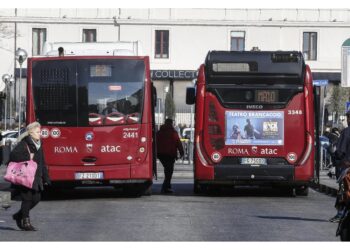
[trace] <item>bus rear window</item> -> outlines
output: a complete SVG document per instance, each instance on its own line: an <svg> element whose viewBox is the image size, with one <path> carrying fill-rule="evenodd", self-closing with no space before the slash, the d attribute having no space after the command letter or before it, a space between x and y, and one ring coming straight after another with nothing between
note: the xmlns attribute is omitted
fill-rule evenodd
<svg viewBox="0 0 350 250"><path fill-rule="evenodd" d="M141 121L142 114L145 68L144 62L140 60L112 59L81 59L79 60L61 60L39 61L33 62L33 76L32 81L36 115L39 122L43 125L66 126L102 126L119 125L137 123Z"/></svg>

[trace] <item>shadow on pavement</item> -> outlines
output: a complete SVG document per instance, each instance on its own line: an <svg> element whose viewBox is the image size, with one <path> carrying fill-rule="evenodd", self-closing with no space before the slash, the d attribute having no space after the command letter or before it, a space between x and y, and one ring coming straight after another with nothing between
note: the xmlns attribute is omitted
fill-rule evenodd
<svg viewBox="0 0 350 250"><path fill-rule="evenodd" d="M313 219L297 217L292 217L276 216L256 216L256 217L264 219L268 219L271 220L269 219L278 220L291 220L302 221L319 222L325 222L329 223L329 221L327 220L317 219Z"/></svg>
<svg viewBox="0 0 350 250"><path fill-rule="evenodd" d="M214 187L204 192L196 195L193 191L193 182L173 183L172 187L175 193L171 194L160 194L162 184L158 181L152 185L152 196L158 196L197 197L292 197L290 191L283 189L268 187L247 186L231 187ZM46 201L55 200L67 200L90 199L121 199L126 198L130 199L141 198L146 198L150 197L146 195L141 196L137 195L133 195L123 192L122 188L97 186L95 187L81 187L69 189L55 189L47 193L43 194L42 200ZM11 199L20 201L20 197L18 195L14 195Z"/></svg>

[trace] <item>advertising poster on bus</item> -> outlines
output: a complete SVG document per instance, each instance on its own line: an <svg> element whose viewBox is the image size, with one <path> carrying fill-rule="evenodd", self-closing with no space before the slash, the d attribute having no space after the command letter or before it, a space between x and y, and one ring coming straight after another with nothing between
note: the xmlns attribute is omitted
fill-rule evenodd
<svg viewBox="0 0 350 250"><path fill-rule="evenodd" d="M284 112L278 111L226 111L225 115L226 121L226 131L225 144L228 145L284 145Z"/></svg>

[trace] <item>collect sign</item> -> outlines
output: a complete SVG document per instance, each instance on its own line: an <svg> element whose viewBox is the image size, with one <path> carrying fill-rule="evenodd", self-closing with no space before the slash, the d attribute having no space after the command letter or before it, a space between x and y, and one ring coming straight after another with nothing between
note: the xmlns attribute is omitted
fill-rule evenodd
<svg viewBox="0 0 350 250"><path fill-rule="evenodd" d="M313 80L313 85L316 86L324 86L328 85L329 81L327 80Z"/></svg>
<svg viewBox="0 0 350 250"><path fill-rule="evenodd" d="M151 70L151 78L154 80L166 79L185 80L191 80L196 78L197 76L197 71L193 70Z"/></svg>

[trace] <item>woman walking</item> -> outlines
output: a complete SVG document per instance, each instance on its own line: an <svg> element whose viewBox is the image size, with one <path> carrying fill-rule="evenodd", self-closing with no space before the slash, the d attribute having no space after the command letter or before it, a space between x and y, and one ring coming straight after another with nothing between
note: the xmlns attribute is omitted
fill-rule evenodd
<svg viewBox="0 0 350 250"><path fill-rule="evenodd" d="M31 224L29 215L29 211L36 206L39 202L41 198L41 193L44 189L44 185L50 185L51 183L49 178L44 156L42 145L40 138L41 134L41 125L37 122L33 122L26 127L27 131L21 135L18 139L18 143L12 151L10 155L10 162L20 162L27 161L31 159L37 163L37 168L33 184L32 189L22 186L16 186L16 187L20 193L21 199L22 200L21 207L19 211L13 215L13 219L15 220L18 227L23 230L28 231L36 231L37 229Z"/></svg>

